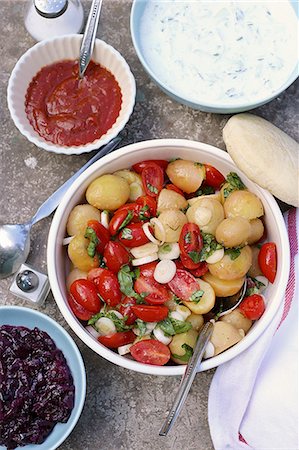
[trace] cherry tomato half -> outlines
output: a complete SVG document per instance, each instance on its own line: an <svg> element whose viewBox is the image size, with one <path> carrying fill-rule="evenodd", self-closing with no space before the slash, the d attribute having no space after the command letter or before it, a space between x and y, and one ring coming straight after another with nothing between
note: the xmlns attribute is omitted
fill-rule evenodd
<svg viewBox="0 0 299 450"><path fill-rule="evenodd" d="M95 313L99 312L101 307L101 303L97 291L96 286L90 281L86 279L77 279L71 284L70 288L70 292L73 299L85 309L90 312Z"/></svg>
<svg viewBox="0 0 299 450"><path fill-rule="evenodd" d="M148 277L154 278L154 273L156 266L158 263L158 261L154 261L154 262L149 263L139 266L140 274L141 275L147 278Z"/></svg>
<svg viewBox="0 0 299 450"><path fill-rule="evenodd" d="M137 317L132 310L132 306L136 304L136 299L131 297L125 297L125 298L121 300L121 303L119 307L119 311L122 315L127 317L126 322L127 325L131 325L136 321Z"/></svg>
<svg viewBox="0 0 299 450"><path fill-rule="evenodd" d="M145 305L142 304L138 305L134 305L132 306L132 310L137 317L142 320L146 322L158 322L165 319L168 315L169 309L165 306L157 306Z"/></svg>
<svg viewBox="0 0 299 450"><path fill-rule="evenodd" d="M123 265L129 263L130 259L130 255L128 251L124 247L120 242L111 241L106 244L104 251L104 257L103 259L106 265L112 272L117 273Z"/></svg>
<svg viewBox="0 0 299 450"><path fill-rule="evenodd" d="M159 340L149 339L150 340L145 340L135 343L130 349L131 354L136 361L146 364L157 365L161 366L166 364L170 358L170 351L168 347L164 344L158 341Z"/></svg>
<svg viewBox="0 0 299 450"><path fill-rule="evenodd" d="M168 284L169 287L174 294L181 299L185 301L190 301L191 297L196 291L200 290L200 286L198 282L191 273L181 269L177 269L176 273L174 277Z"/></svg>
<svg viewBox="0 0 299 450"><path fill-rule="evenodd" d="M98 253L102 254L104 250L105 245L109 242L110 236L110 234L108 230L99 222L95 220L91 220L87 222L87 227L91 228L95 232L98 242L96 249Z"/></svg>
<svg viewBox="0 0 299 450"><path fill-rule="evenodd" d="M184 196L184 194L182 190L173 184L167 184L165 187L167 188L165 189L172 190L183 196Z"/></svg>
<svg viewBox="0 0 299 450"><path fill-rule="evenodd" d="M141 274L137 279L134 284L134 290L139 294L147 294L145 300L147 303L157 305L165 303L166 301L170 299L170 294L167 288L163 285L157 282L154 278L150 276L146 277Z"/></svg>
<svg viewBox="0 0 299 450"><path fill-rule="evenodd" d="M208 265L206 261L205 261L198 263L200 264L196 269L192 270L190 270L190 272L194 277L198 278L202 276L206 273L208 272Z"/></svg>
<svg viewBox="0 0 299 450"><path fill-rule="evenodd" d="M168 161L164 160L146 160L135 164L132 166L135 172L139 173L137 174L141 174L141 173L145 167L146 167L150 164L154 163L159 166L165 171L168 165Z"/></svg>
<svg viewBox="0 0 299 450"><path fill-rule="evenodd" d="M151 197L157 197L160 191L162 190L164 181L164 173L162 168L158 164L152 163L147 165L142 171L141 175L144 189L147 195Z"/></svg>
<svg viewBox="0 0 299 450"><path fill-rule="evenodd" d="M272 283L274 282L276 276L277 266L277 260L276 247L275 243L271 242L270 242L263 244L258 255L258 262L261 270L264 276Z"/></svg>
<svg viewBox="0 0 299 450"><path fill-rule="evenodd" d="M139 219L141 220L145 220L156 216L157 210L157 203L154 197L148 196L141 196L137 198L136 202L140 207L138 213Z"/></svg>
<svg viewBox="0 0 299 450"><path fill-rule="evenodd" d="M93 281L96 287L97 291L100 295L104 302L110 306L114 307L120 303L122 295L120 290L118 281L117 277L111 270L107 269L101 269L98 276L93 276ZM91 276L89 271L88 278Z"/></svg>
<svg viewBox="0 0 299 450"><path fill-rule="evenodd" d="M133 206L129 208L125 208L123 207L115 212L109 223L109 231L112 236L115 236L120 229L123 228L132 221L133 218L135 213L136 204L132 204ZM128 205L123 205L126 206L130 206Z"/></svg>
<svg viewBox="0 0 299 450"><path fill-rule="evenodd" d="M200 266L201 262L195 262L194 258L198 257L199 252L203 249L203 240L198 225L191 223L187 223L182 228L179 240L179 245L181 253L180 258L184 266L189 269L196 269Z"/></svg>
<svg viewBox="0 0 299 450"><path fill-rule="evenodd" d="M127 247L132 248L138 246L140 246L149 242L149 240L145 234L142 227L144 225L141 223L131 223L120 231L118 238L121 243Z"/></svg>
<svg viewBox="0 0 299 450"><path fill-rule="evenodd" d="M245 298L244 299L239 306L240 311L242 312L244 316L251 320L257 320L261 317L265 310L265 305L264 300L262 296L258 294L254 294Z"/></svg>
<svg viewBox="0 0 299 450"><path fill-rule="evenodd" d="M98 337L98 341L108 348L112 348L114 349L124 345L130 344L131 343L135 341L136 335L130 330L128 331L122 332L118 332L111 335L104 336L100 336Z"/></svg>
<svg viewBox="0 0 299 450"><path fill-rule="evenodd" d="M219 189L221 185L225 182L225 177L214 167L210 165L206 164L205 165L206 174L205 183L208 185L213 187L217 189Z"/></svg>
<svg viewBox="0 0 299 450"><path fill-rule="evenodd" d="M85 321L88 321L93 315L93 313L89 311L82 306L78 303L76 301L70 294L68 297L68 302L72 311L78 319Z"/></svg>

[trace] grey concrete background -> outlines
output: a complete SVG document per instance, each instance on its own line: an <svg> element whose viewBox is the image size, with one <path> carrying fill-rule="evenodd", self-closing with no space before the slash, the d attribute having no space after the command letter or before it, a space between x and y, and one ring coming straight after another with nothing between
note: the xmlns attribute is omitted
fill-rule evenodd
<svg viewBox="0 0 299 450"><path fill-rule="evenodd" d="M50 292L45 304L40 310L55 319L68 330L79 346L85 362L87 375L87 395L84 410L76 427L68 439L61 445L60 450L117 450L187 449L192 450L213 450L213 445L210 436L207 416L208 390L214 371L208 371L197 375L184 409L173 430L167 438L158 437L158 431L179 382L179 378L155 377L131 372L113 365L94 353L78 340L63 319ZM1 185L0 206L0 222L24 222L34 214L38 206L56 189L89 159L91 155L69 156L51 154L30 144L16 129L10 117L6 101L6 88L11 71L19 57L36 42L28 35L23 23L24 11L27 2L23 0L0 0L0 27L2 34L0 45L1 74L0 81L0 181ZM208 114L190 109L171 100L152 83L144 71L135 53L130 36L129 21L131 0L105 0L103 6L98 36L119 50L129 64L137 82L137 102L130 120L126 127L127 135L123 144L154 138L186 138L205 142L223 149L222 130L229 116ZM298 82L295 82L288 90L270 103L253 112L271 121L298 141ZM51 217L35 225L32 230L31 251L27 262L42 271L46 272L46 244ZM12 279L0 281L0 305L28 305L8 292ZM83 1L86 14L90 1Z"/></svg>

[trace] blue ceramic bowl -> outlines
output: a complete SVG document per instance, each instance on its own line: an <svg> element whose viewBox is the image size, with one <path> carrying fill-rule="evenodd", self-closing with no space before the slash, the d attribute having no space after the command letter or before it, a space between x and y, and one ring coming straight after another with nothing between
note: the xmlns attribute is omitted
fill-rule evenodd
<svg viewBox="0 0 299 450"><path fill-rule="evenodd" d="M134 47L138 57L144 68L153 81L157 84L160 89L173 99L192 108L207 112L225 114L241 112L251 110L271 101L275 98L291 85L295 81L298 76L298 69L296 67L284 84L276 91L271 95L260 99L258 102L239 104L235 106L233 105L210 103L201 102L201 103L196 102L190 98L185 98L179 95L156 75L154 67L150 66L145 57L142 50L140 35L141 18L142 18L148 0L134 0L131 11L130 22L131 35ZM290 0L291 3L297 15L298 15L297 0Z"/></svg>
<svg viewBox="0 0 299 450"><path fill-rule="evenodd" d="M36 327L48 333L51 338L53 339L57 346L63 353L65 357L72 374L75 387L75 403L70 417L67 423L58 423L50 434L42 444L36 445L27 445L23 447L18 447L27 450L55 450L69 435L75 426L80 416L84 404L86 392L86 374L84 364L80 353L74 341L64 329L56 322L44 314L29 308L14 306L2 306L0 309L0 325L6 325L24 326L30 329ZM0 450L4 450L5 446L0 446Z"/></svg>

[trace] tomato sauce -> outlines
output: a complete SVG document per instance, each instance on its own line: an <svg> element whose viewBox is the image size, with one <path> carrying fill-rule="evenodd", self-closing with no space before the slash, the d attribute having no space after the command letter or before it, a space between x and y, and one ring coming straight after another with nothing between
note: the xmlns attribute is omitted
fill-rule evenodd
<svg viewBox="0 0 299 450"><path fill-rule="evenodd" d="M65 60L43 67L32 80L27 91L25 103L26 114L31 124L38 134L46 140L56 144L68 146L77 146L90 143L99 138L107 132L115 122L120 112L122 101L121 89L112 73L100 65L91 61L88 66L83 79L78 78L78 61Z"/></svg>

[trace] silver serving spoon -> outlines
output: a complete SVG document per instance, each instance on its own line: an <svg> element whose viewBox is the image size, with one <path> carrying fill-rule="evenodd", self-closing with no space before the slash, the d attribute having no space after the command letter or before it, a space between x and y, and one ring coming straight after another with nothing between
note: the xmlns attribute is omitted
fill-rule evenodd
<svg viewBox="0 0 299 450"><path fill-rule="evenodd" d="M80 49L79 64L79 77L83 78L85 72L90 61L94 46L99 20L102 3L102 0L93 0L90 10L85 29Z"/></svg>
<svg viewBox="0 0 299 450"><path fill-rule="evenodd" d="M233 310L240 304L244 297L246 292L247 284L246 279L240 291L235 295L218 300L213 310L209 321L205 323L200 332L194 349L193 354L188 363L180 384L176 397L165 421L159 433L160 436L166 436L174 424L184 404L196 374L196 370L203 357L205 350L213 331L214 322L224 315L227 314Z"/></svg>
<svg viewBox="0 0 299 450"><path fill-rule="evenodd" d="M27 222L23 224L6 224L0 225L0 279L6 278L16 272L21 265L26 261L30 248L30 230L33 224L48 216L56 209L65 193L82 172L94 162L110 152L119 144L122 139L121 137L116 137L109 142L109 143L102 147L98 153L94 156L66 182L43 203L32 218Z"/></svg>

